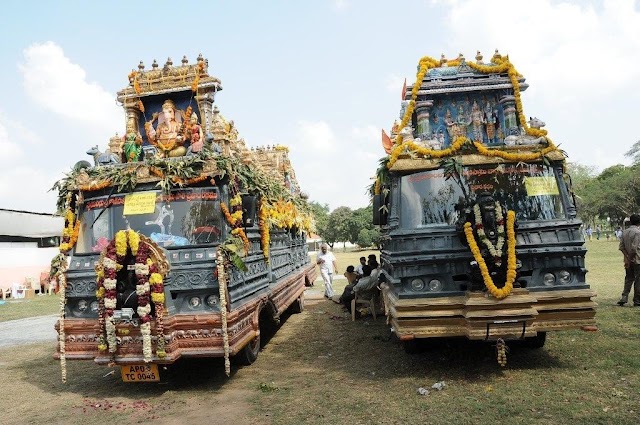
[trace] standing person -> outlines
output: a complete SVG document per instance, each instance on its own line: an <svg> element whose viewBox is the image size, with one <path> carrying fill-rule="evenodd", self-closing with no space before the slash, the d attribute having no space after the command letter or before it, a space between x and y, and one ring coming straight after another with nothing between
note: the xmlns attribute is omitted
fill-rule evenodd
<svg viewBox="0 0 640 425"><path fill-rule="evenodd" d="M640 228L637 226L640 225L640 215L633 213L630 217L630 225L627 229L623 231L619 246L619 250L623 252L625 271L624 287L621 298L617 304L622 306L628 302L628 296L630 292L632 284L634 288L633 305L640 306L640 256L638 250L640 247Z"/></svg>
<svg viewBox="0 0 640 425"><path fill-rule="evenodd" d="M592 239L593 230L592 229L590 225L589 225L586 230L586 233L589 241L593 240Z"/></svg>
<svg viewBox="0 0 640 425"><path fill-rule="evenodd" d="M325 292L324 294L325 298L332 299L334 292L332 287L333 273L338 271L336 259L332 252L328 251L328 245L323 243L321 246L321 252L317 254L316 264L319 266L321 275L325 285Z"/></svg>
<svg viewBox="0 0 640 425"><path fill-rule="evenodd" d="M596 239L599 240L600 240L601 230L599 226L596 226Z"/></svg>

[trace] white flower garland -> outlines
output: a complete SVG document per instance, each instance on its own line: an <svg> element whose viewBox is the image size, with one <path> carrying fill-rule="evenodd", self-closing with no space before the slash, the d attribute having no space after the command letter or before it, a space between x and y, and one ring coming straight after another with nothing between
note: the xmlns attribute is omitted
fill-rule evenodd
<svg viewBox="0 0 640 425"><path fill-rule="evenodd" d="M501 206L499 202L495 202L495 212L497 227L498 238L495 247L487 236L484 230L484 225L482 221L480 206L476 203L473 208L475 220L475 227L480 240L487 248L494 259L496 266L500 266L501 264L502 251L504 246L505 238L504 215Z"/></svg>
<svg viewBox="0 0 640 425"><path fill-rule="evenodd" d="M225 261L223 253L221 249L219 249L216 256L218 279L221 319L225 365L225 374L230 377L230 360L229 362L230 353L227 323L227 312L226 287L227 277L224 265Z"/></svg>
<svg viewBox="0 0 640 425"><path fill-rule="evenodd" d="M58 275L57 274L60 294L60 309L59 332L59 346L60 356L61 378L63 383L66 383L67 377L66 359L65 352L66 337L64 323L65 316L66 294L66 275L65 277L66 269L66 255L65 257Z"/></svg>

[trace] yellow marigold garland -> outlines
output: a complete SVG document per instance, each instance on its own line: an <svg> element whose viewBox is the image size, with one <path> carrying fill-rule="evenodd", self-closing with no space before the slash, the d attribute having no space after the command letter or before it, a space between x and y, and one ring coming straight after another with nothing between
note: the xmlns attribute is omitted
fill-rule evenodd
<svg viewBox="0 0 640 425"><path fill-rule="evenodd" d="M515 68L509 61L507 57L493 57L494 65L484 65L471 62L464 62L471 68L481 73L487 74L507 72L513 88L517 113L520 123L525 130L526 134L536 137L544 136L548 143L548 147L538 152L522 153L514 153L493 149L488 149L480 143L472 142L481 155L490 156L516 161L526 161L539 159L557 148L547 136L547 130L530 128L526 120L522 105L519 79L520 75ZM459 148L471 140L465 137L458 137L452 144L450 148L441 150L434 150L418 145L413 142L403 143L403 136L399 134L394 141L396 146L393 150L387 167L391 168L401 153L408 149L418 154L433 158L439 158L451 155L456 152ZM411 98L398 129L406 127L410 120L414 110L419 88L425 76L429 69L441 66L441 62L427 56L420 59L416 76L416 81L412 88ZM459 66L461 61L456 60L443 62L450 66ZM459 145L457 145L458 139L463 139Z"/></svg>
<svg viewBox="0 0 640 425"><path fill-rule="evenodd" d="M485 285L489 292L497 299L502 299L506 297L511 293L516 276L516 257L515 246L516 242L515 237L515 212L510 209L507 213L507 272L505 285L501 288L497 288L492 279L489 273L488 268L481 254L478 246L473 235L472 223L468 222L464 223L464 231L467 242L475 260L478 264Z"/></svg>
<svg viewBox="0 0 640 425"><path fill-rule="evenodd" d="M228 207L223 203L221 203L221 209L229 225L233 228L231 232L232 234L241 238L245 249L245 252L248 253L250 249L250 243L243 228L240 225L242 221L242 210L237 211L232 214L229 211ZM233 204L237 201L234 201L235 197L229 203L236 207L239 204Z"/></svg>
<svg viewBox="0 0 640 425"><path fill-rule="evenodd" d="M261 237L261 243L263 254L267 262L269 261L270 235L270 231L269 227L267 206L265 201L261 200L260 204L259 213L259 225Z"/></svg>

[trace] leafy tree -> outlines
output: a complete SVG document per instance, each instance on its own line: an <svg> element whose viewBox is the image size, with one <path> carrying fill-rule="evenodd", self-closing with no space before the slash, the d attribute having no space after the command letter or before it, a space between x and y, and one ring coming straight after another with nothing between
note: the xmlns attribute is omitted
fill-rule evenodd
<svg viewBox="0 0 640 425"><path fill-rule="evenodd" d="M368 247L374 246L379 247L380 239L380 232L378 228L366 229L364 228L359 231L357 242L356 240L357 245L363 248Z"/></svg>
<svg viewBox="0 0 640 425"><path fill-rule="evenodd" d="M323 205L314 201L310 201L309 205L311 209L315 220L316 226L316 231L319 236L324 238L323 234L326 232L327 225L329 217L330 208L327 203Z"/></svg>
<svg viewBox="0 0 640 425"><path fill-rule="evenodd" d="M569 163L567 166L567 173L571 176L572 190L576 199L578 215L585 223L592 223L598 214L596 209L593 203L592 198L594 183L598 174L595 166L587 166L576 163Z"/></svg>
<svg viewBox="0 0 640 425"><path fill-rule="evenodd" d="M351 216L347 223L348 231L348 241L354 244L360 245L358 242L359 235L361 230L365 229L366 230L373 229L372 218L372 212L371 208L364 207L353 211ZM364 246L370 246L369 244Z"/></svg>
<svg viewBox="0 0 640 425"><path fill-rule="evenodd" d="M625 156L628 157L632 158L632 161L634 165L640 163L640 140L637 140L627 152L625 152Z"/></svg>
<svg viewBox="0 0 640 425"><path fill-rule="evenodd" d="M345 242L349 240L349 221L352 214L352 210L345 206L337 208L330 213L328 219L327 225L324 234L319 235L333 248L334 242L341 241Z"/></svg>

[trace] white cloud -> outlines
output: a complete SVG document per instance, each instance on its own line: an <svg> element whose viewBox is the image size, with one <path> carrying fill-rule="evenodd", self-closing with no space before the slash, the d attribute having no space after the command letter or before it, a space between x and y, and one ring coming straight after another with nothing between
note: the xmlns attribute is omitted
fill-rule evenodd
<svg viewBox="0 0 640 425"><path fill-rule="evenodd" d="M302 145L312 148L310 153L325 153L334 152L336 149L337 142L334 134L329 125L323 121L308 121L302 120L297 123L298 127L297 132Z"/></svg>
<svg viewBox="0 0 640 425"><path fill-rule="evenodd" d="M85 70L66 57L62 48L53 42L49 41L41 44L33 44L24 50L24 62L18 66L23 76L23 84L28 96L35 102L53 112L70 119L103 128L108 128L110 132L122 125L124 115L121 108L117 105L114 96L95 83L88 81Z"/></svg>
<svg viewBox="0 0 640 425"><path fill-rule="evenodd" d="M356 139L362 140L368 143L376 142L380 140L380 136L381 130L373 125L368 125L360 127L353 127L351 130L351 136Z"/></svg>
<svg viewBox="0 0 640 425"><path fill-rule="evenodd" d="M634 9L634 0L604 0L601 5L597 3L542 0L534 2L514 2L510 0L471 0L450 2L448 21L449 39L450 56L460 51L469 56L472 52L462 51L472 45L484 50L485 60L491 57L494 48L498 47L503 54L509 54L512 62L526 74L535 75L536 81L548 91L570 95L568 100L573 101L584 93L603 92L622 88L640 76L640 68L628 65L640 54L640 13Z"/></svg>
<svg viewBox="0 0 640 425"><path fill-rule="evenodd" d="M350 6L350 2L347 0L332 0L334 9L340 11L348 9Z"/></svg>
<svg viewBox="0 0 640 425"><path fill-rule="evenodd" d="M0 156L0 165L12 164L16 160L23 156L23 151L20 146L19 141L10 139L9 133L4 123L7 119L2 115L0 113L0 152L2 153ZM3 172L6 172L6 167Z"/></svg>
<svg viewBox="0 0 640 425"><path fill-rule="evenodd" d="M0 172L0 198L2 201L0 207L4 208L37 212L50 213L55 212L57 194L54 192L48 192L54 182L62 177L62 175L50 175L43 171L29 166L19 165L8 169L2 169Z"/></svg>

